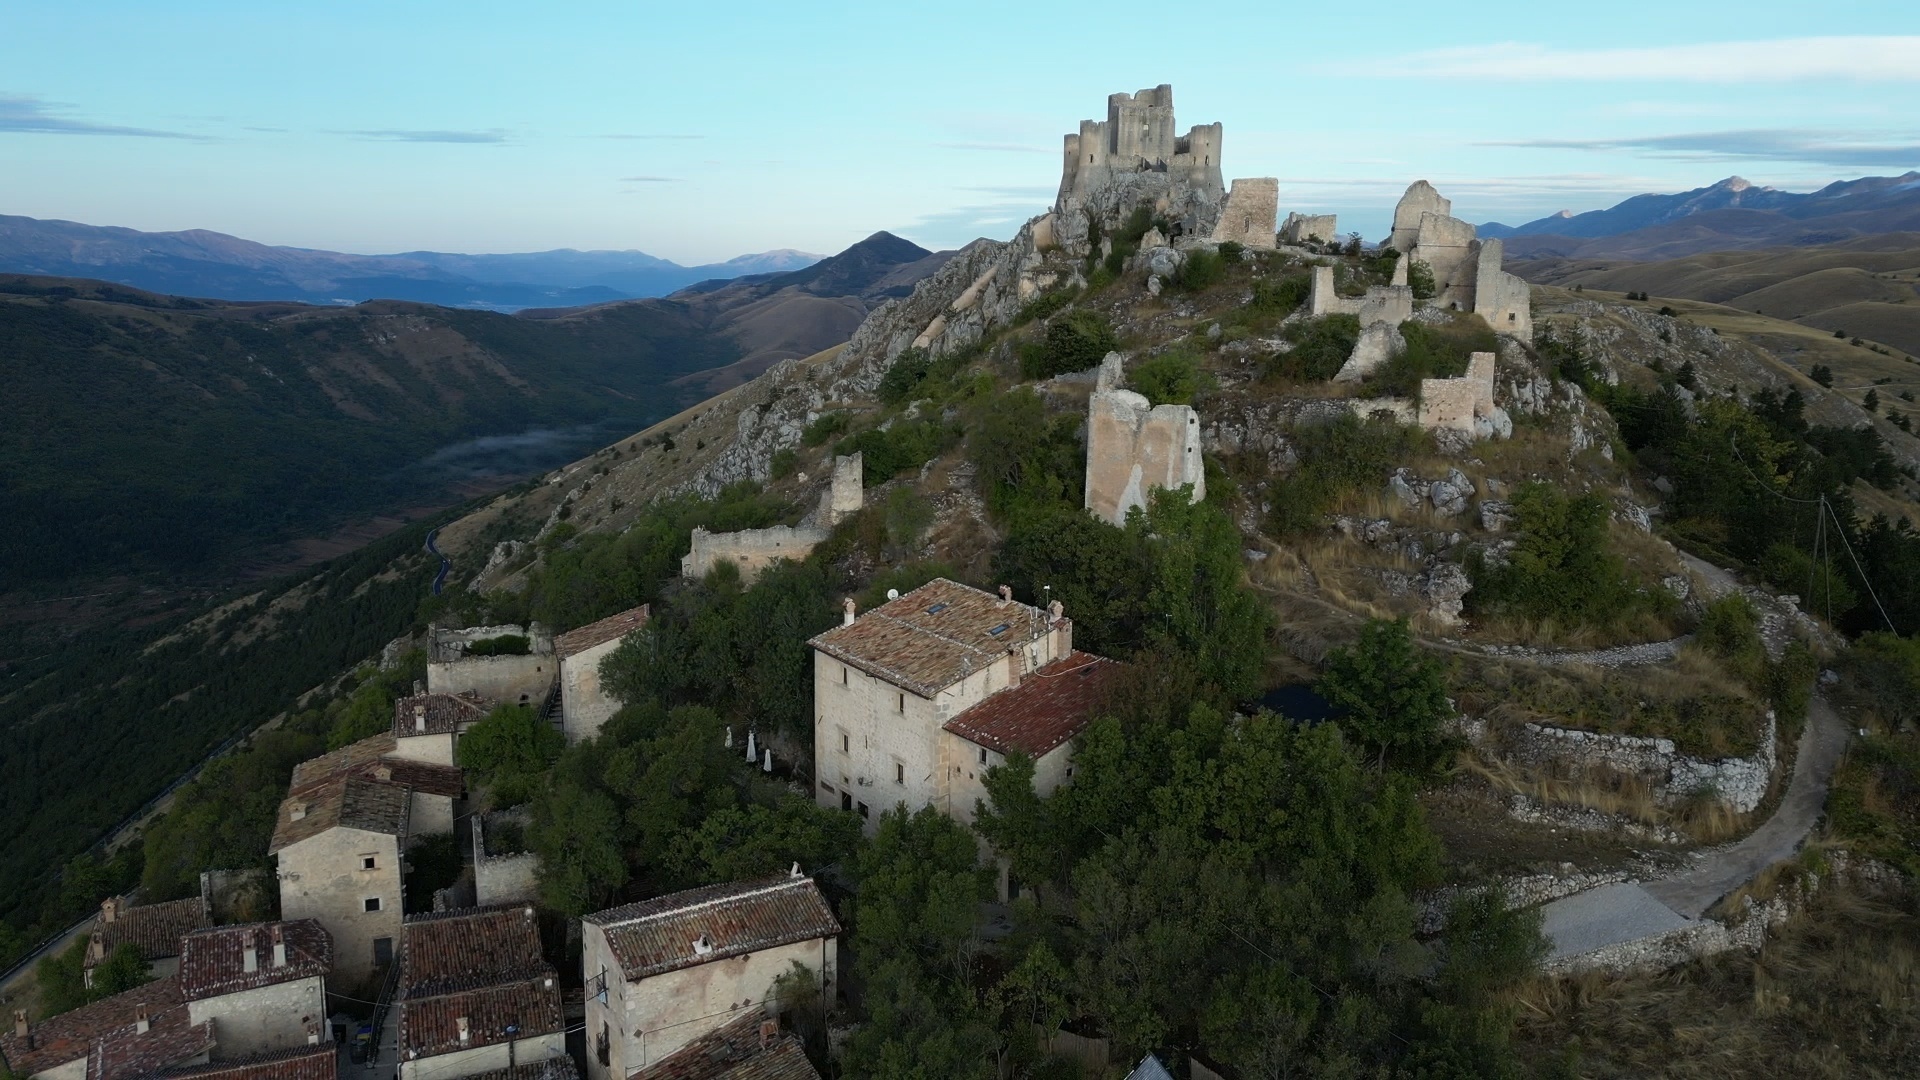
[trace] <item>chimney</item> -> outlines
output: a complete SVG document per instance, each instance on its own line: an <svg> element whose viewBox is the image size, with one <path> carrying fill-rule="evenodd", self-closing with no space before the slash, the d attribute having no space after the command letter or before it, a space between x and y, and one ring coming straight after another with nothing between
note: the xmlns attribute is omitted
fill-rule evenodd
<svg viewBox="0 0 1920 1080"><path fill-rule="evenodd" d="M307 808L307 804L302 801L295 801L290 803L289 808L289 819L295 821L301 820L306 816Z"/></svg>
<svg viewBox="0 0 1920 1080"><path fill-rule="evenodd" d="M305 1028L308 1046L316 1046L320 1044L322 1029L320 1024L306 1017Z"/></svg>
<svg viewBox="0 0 1920 1080"><path fill-rule="evenodd" d="M1009 585L1003 584L998 587L1002 605L1011 603L1013 599L1012 590Z"/></svg>
<svg viewBox="0 0 1920 1080"><path fill-rule="evenodd" d="M89 937L86 964L90 966L103 962L105 958L104 939L103 935L99 930L95 930Z"/></svg>
<svg viewBox="0 0 1920 1080"><path fill-rule="evenodd" d="M392 780L392 769L390 765L384 763L375 767L374 774L376 779L383 782L387 782Z"/></svg>
<svg viewBox="0 0 1920 1080"><path fill-rule="evenodd" d="M464 1016L456 1018L459 1043L464 1046L470 1042L471 1032L469 1018Z"/></svg>
<svg viewBox="0 0 1920 1080"><path fill-rule="evenodd" d="M1061 601L1055 600L1049 604L1049 613L1052 620L1056 622L1061 620L1064 616L1064 606Z"/></svg>
<svg viewBox="0 0 1920 1080"><path fill-rule="evenodd" d="M415 730L418 732L425 732L427 728L426 707L424 704L416 704L413 710L415 721Z"/></svg>
<svg viewBox="0 0 1920 1080"><path fill-rule="evenodd" d="M271 927L272 955L272 963L275 968L280 968L286 966L287 960L287 948L284 940L283 925L276 923Z"/></svg>
<svg viewBox="0 0 1920 1080"><path fill-rule="evenodd" d="M692 945L695 956L706 956L711 954L714 950L713 942L703 933L693 941Z"/></svg>
<svg viewBox="0 0 1920 1080"><path fill-rule="evenodd" d="M851 625L855 620L857 608L856 601L851 596L844 599L843 608L843 625Z"/></svg>
<svg viewBox="0 0 1920 1080"><path fill-rule="evenodd" d="M424 687L421 680L415 679L412 684L413 690L413 696L421 696L424 692Z"/></svg>
<svg viewBox="0 0 1920 1080"><path fill-rule="evenodd" d="M17 1008L14 1012L14 1037L25 1040L29 1038L30 1029L27 1010Z"/></svg>
<svg viewBox="0 0 1920 1080"><path fill-rule="evenodd" d="M243 932L242 947L242 958L243 972L252 973L258 971L258 957L254 932L250 930Z"/></svg>
<svg viewBox="0 0 1920 1080"><path fill-rule="evenodd" d="M760 1046L762 1050L769 1049L779 1036L780 1030L778 1021L772 1018L762 1019L760 1026Z"/></svg>
<svg viewBox="0 0 1920 1080"><path fill-rule="evenodd" d="M121 901L119 897L108 897L101 902L102 916L102 922L110 924L116 922Z"/></svg>
<svg viewBox="0 0 1920 1080"><path fill-rule="evenodd" d="M136 1008L135 1023L135 1032L143 1034L150 1031L150 1012L146 1006L142 1005Z"/></svg>

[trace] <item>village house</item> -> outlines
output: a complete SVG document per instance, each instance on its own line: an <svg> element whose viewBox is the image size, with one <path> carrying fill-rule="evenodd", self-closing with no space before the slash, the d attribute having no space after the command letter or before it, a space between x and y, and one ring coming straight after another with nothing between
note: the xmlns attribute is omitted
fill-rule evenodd
<svg viewBox="0 0 1920 1080"><path fill-rule="evenodd" d="M629 1080L815 1080L821 1079L807 1058L801 1041L795 1034L783 1032L778 1020L763 1011L749 1010L729 1022L691 1042L655 1064L643 1068Z"/></svg>
<svg viewBox="0 0 1920 1080"><path fill-rule="evenodd" d="M1120 665L1072 648L1072 624L1056 601L1047 611L1014 601L1004 585L999 597L946 579L936 579L857 618L850 600L843 624L813 638L816 723L814 759L818 803L858 813L870 834L880 813L902 806L911 812L930 805L963 822L972 822L976 802L984 798L983 773L1017 750L1035 760L1035 789L1047 795L1072 776L1072 738L1086 727Z"/></svg>
<svg viewBox="0 0 1920 1080"><path fill-rule="evenodd" d="M802 965L827 996L837 972L837 936L842 929L817 885L795 867L791 873L770 879L702 887L588 915L582 919L582 960L586 989L587 1072L591 1080L624 1080L645 1068L660 1064L687 1044L747 1014L760 1015L776 980ZM642 1074L677 1077L672 1071Z"/></svg>
<svg viewBox="0 0 1920 1080"><path fill-rule="evenodd" d="M489 705L514 704L543 708L557 677L557 665L551 638L538 624L523 627L518 625L485 626L460 629L434 628L430 634L427 688L433 694L473 694ZM517 639L525 642L524 651L494 651L489 645Z"/></svg>
<svg viewBox="0 0 1920 1080"><path fill-rule="evenodd" d="M316 919L334 939L334 970L343 983L357 983L391 960L402 922L404 854L412 837L453 829L453 800L463 792L458 768L393 757L395 736L385 732L297 766L278 815L269 853L277 859L281 912L286 919Z"/></svg>
<svg viewBox="0 0 1920 1080"><path fill-rule="evenodd" d="M488 714L489 708L476 693L440 694L421 693L417 682L415 695L396 700L392 733L396 742L391 757L450 766L457 764L455 749L458 737Z"/></svg>
<svg viewBox="0 0 1920 1080"><path fill-rule="evenodd" d="M560 704L563 730L570 745L597 736L601 727L620 707L620 702L609 694L602 685L599 670L601 662L617 648L626 637L646 624L650 610L649 605L641 605L564 633L555 638L554 647L559 665Z"/></svg>
<svg viewBox="0 0 1920 1080"><path fill-rule="evenodd" d="M290 921L219 927L197 931L184 937L178 981L191 1024L213 1023L220 1060L302 1048L323 1042L326 1028L326 978L332 967L332 941L324 927L310 918Z"/></svg>
<svg viewBox="0 0 1920 1080"><path fill-rule="evenodd" d="M12 1032L0 1037L0 1054L9 1073L38 1080L128 1080L162 1068L207 1062L214 1045L212 1023L192 1023L177 978L169 976L30 1025L24 1009L15 1009Z"/></svg>
<svg viewBox="0 0 1920 1080"><path fill-rule="evenodd" d="M544 959L534 907L526 905L417 914L405 922L397 1007L399 1075L402 1080L469 1077L565 1057L565 1022L556 971Z"/></svg>
<svg viewBox="0 0 1920 1080"><path fill-rule="evenodd" d="M110 897L101 902L101 911L90 934L84 962L84 983L93 986L93 970L123 945L132 944L148 964L153 977L162 978L174 975L178 970L182 935L213 924L207 896L203 895L155 904L134 906L128 897Z"/></svg>

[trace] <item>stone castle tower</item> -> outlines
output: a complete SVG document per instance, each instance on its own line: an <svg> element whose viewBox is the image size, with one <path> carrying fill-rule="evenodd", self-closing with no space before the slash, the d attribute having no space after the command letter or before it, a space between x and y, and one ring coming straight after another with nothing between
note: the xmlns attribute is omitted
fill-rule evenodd
<svg viewBox="0 0 1920 1080"><path fill-rule="evenodd" d="M1108 185L1118 175L1133 173L1164 173L1170 181L1218 193L1223 187L1220 159L1222 124L1194 125L1186 136L1177 136L1171 84L1163 84L1131 94L1119 93L1109 95L1106 121L1082 120L1078 134L1065 135L1062 181L1055 208L1061 209Z"/></svg>

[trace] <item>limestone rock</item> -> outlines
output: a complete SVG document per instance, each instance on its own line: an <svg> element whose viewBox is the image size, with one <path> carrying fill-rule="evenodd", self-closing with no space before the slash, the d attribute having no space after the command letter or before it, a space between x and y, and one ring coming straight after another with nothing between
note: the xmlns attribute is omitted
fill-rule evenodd
<svg viewBox="0 0 1920 1080"><path fill-rule="evenodd" d="M1465 570L1456 563L1444 562L1432 568L1425 576L1421 585L1421 594L1428 604L1428 615L1444 625L1454 625L1459 622L1465 598L1472 588L1471 580Z"/></svg>
<svg viewBox="0 0 1920 1080"><path fill-rule="evenodd" d="M1508 413L1499 406L1492 406L1485 415L1474 417L1474 431L1476 438L1492 438L1507 439L1512 437L1513 423Z"/></svg>
<svg viewBox="0 0 1920 1080"><path fill-rule="evenodd" d="M1145 252L1160 248L1168 247L1168 241L1156 226L1148 230L1141 238L1139 246L1140 251Z"/></svg>
<svg viewBox="0 0 1920 1080"><path fill-rule="evenodd" d="M1496 500L1485 500L1479 504L1479 515L1482 528L1489 532L1504 532L1517 522L1512 505L1508 502Z"/></svg>
<svg viewBox="0 0 1920 1080"><path fill-rule="evenodd" d="M1457 516L1466 512L1472 490L1471 480L1455 468L1442 480L1434 482L1429 488L1428 497L1435 510L1443 516Z"/></svg>
<svg viewBox="0 0 1920 1080"><path fill-rule="evenodd" d="M1662 586L1670 593L1681 601L1686 601L1691 593L1691 580L1683 574L1666 575L1662 580Z"/></svg>
<svg viewBox="0 0 1920 1080"><path fill-rule="evenodd" d="M1152 249L1147 258L1146 265L1149 274L1165 278L1171 278L1184 261L1184 256L1176 250L1164 245Z"/></svg>

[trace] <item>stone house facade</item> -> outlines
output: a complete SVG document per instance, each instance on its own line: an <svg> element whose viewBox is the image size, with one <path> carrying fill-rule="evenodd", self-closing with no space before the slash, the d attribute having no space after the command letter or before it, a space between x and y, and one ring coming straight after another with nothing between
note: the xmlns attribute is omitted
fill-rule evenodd
<svg viewBox="0 0 1920 1080"><path fill-rule="evenodd" d="M416 694L396 700L393 725L394 747L389 756L408 760L448 766L457 765L455 750L459 736L489 713L488 705L475 693L433 694L418 692L420 684L416 683Z"/></svg>
<svg viewBox="0 0 1920 1080"><path fill-rule="evenodd" d="M842 929L815 882L795 871L772 879L702 887L588 915L582 919L582 960L586 989L587 1072L591 1080L623 1080L651 1066L660 1066L683 1047L741 1017L760 1014L776 980L790 973L796 963L807 969L827 996L837 973L837 937Z"/></svg>
<svg viewBox="0 0 1920 1080"><path fill-rule="evenodd" d="M321 1045L327 1025L326 978L332 967L332 940L324 928L312 918L292 921L212 928L189 934L183 940L179 982L191 1024L212 1023L217 1037L217 1057L223 1060Z"/></svg>
<svg viewBox="0 0 1920 1080"><path fill-rule="evenodd" d="M437 694L473 693L490 705L519 704L542 708L558 676L551 638L537 623L526 627L515 625L488 626L459 629L435 628L431 633L428 669L428 691ZM470 655L473 643L503 636L525 636L530 650L524 655Z"/></svg>
<svg viewBox="0 0 1920 1080"><path fill-rule="evenodd" d="M529 904L420 914L409 917L405 924L397 1009L400 1080L464 1077L565 1058L566 1025L556 973L544 958L535 911Z"/></svg>
<svg viewBox="0 0 1920 1080"><path fill-rule="evenodd" d="M877 827L877 815L900 806L911 812L930 805L963 822L971 822L985 771L1018 749L1036 759L1036 787L1047 794L1071 776L1071 738L1084 729L1118 665L1072 648L1072 625L1056 604L1050 612L1013 601L1004 586L1000 597L940 578L860 616L814 638L816 801L860 814L869 833Z"/></svg>
<svg viewBox="0 0 1920 1080"><path fill-rule="evenodd" d="M558 661L562 727L569 745L595 737L604 723L621 707L620 702L603 688L599 665L632 633L645 626L650 614L649 605L641 605L559 635L553 643Z"/></svg>
<svg viewBox="0 0 1920 1080"><path fill-rule="evenodd" d="M128 897L111 897L101 902L101 912L89 936L84 963L84 979L87 986L93 985L93 969L123 945L130 944L136 947L155 978L164 978L178 973L181 938L194 930L212 925L213 921L207 896L203 895L155 904L134 906Z"/></svg>

